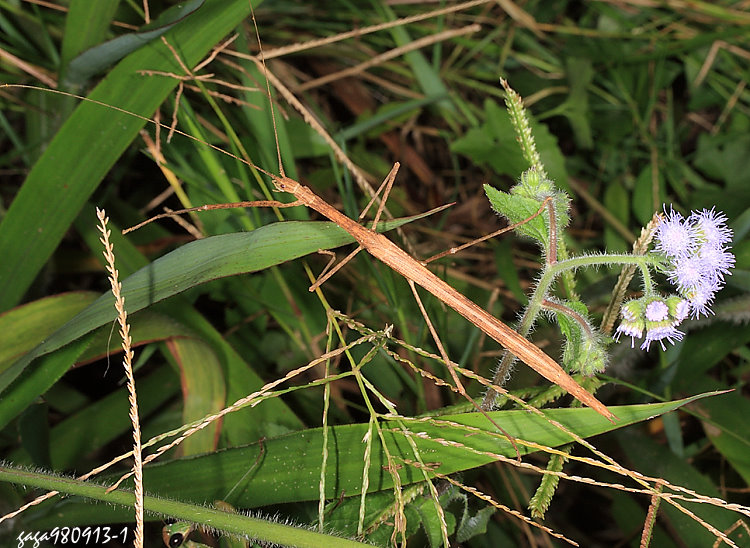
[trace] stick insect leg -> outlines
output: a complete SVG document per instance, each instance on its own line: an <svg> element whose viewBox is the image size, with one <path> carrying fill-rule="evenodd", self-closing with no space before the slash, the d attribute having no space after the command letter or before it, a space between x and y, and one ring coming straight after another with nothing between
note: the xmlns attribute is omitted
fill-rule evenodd
<svg viewBox="0 0 750 548"><path fill-rule="evenodd" d="M379 220L390 192L397 173L401 164L396 162L375 193L375 194L365 207L359 216L359 220L362 220L369 209L373 204L383 189L385 189L372 225L374 231Z"/></svg>
<svg viewBox="0 0 750 548"><path fill-rule="evenodd" d="M175 217L186 213L212 210L241 208L250 207L273 207L284 208L305 205L300 199L293 202L285 203L273 200L260 200L258 201L246 201L230 203L216 204L208 204L196 207L172 211L156 215L138 224L123 230L122 233L125 234L136 230L156 220L169 217Z"/></svg>
<svg viewBox="0 0 750 548"><path fill-rule="evenodd" d="M457 388L460 394L474 406L476 410L483 414L486 419L504 435L505 435L515 450L519 463L521 460L520 452L513 437L508 433L491 418L486 411L481 408L467 393L455 370L439 337L433 325L428 316L425 308L417 292L415 282L408 280L409 284L419 308L427 324L429 330L435 342L439 352L446 365Z"/></svg>
<svg viewBox="0 0 750 548"><path fill-rule="evenodd" d="M330 266L335 257L326 266L316 281L309 287L309 291L313 292L338 271L357 254L363 249L362 246L358 246L357 248L343 259L334 267L329 269Z"/></svg>
<svg viewBox="0 0 750 548"><path fill-rule="evenodd" d="M397 161L373 197L360 214L359 219L362 219L374 202L377 196L383 191L383 196L381 200L372 225L372 229L375 229L384 208L388 196L391 190L400 165ZM329 270L330 262L325 268L316 282L310 286L309 291L314 291L354 257L358 253L363 249L360 245L355 250L343 259L333 269Z"/></svg>
<svg viewBox="0 0 750 548"><path fill-rule="evenodd" d="M421 261L422 265L426 265L431 262L446 256L454 254L462 250L512 230L532 220L544 212L552 198L548 197L543 202L539 209L535 213L523 220L498 230L494 232L459 246L448 249L425 260Z"/></svg>

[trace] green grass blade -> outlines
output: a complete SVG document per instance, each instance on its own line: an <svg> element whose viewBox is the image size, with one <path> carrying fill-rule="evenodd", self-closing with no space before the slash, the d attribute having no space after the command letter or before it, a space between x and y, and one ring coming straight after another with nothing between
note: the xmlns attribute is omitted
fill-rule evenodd
<svg viewBox="0 0 750 548"><path fill-rule="evenodd" d="M122 290L129 314L208 281L223 277L257 271L315 252L319 249L329 249L354 241L350 235L332 222L301 222L295 221L270 224L252 232L228 234L211 237L189 243L155 261L124 280ZM114 298L110 293L105 293L95 302L73 318L0 375L0 393L34 360L115 319ZM386 229L399 226L418 216L381 224Z"/></svg>
<svg viewBox="0 0 750 548"><path fill-rule="evenodd" d="M68 81L75 84L80 84L150 41L160 37L184 19L199 9L203 4L205 0L191 0L183 4L178 4L166 10L155 20L135 32L122 35L84 51L70 62L67 77ZM90 24L95 22L87 20L86 23Z"/></svg>
<svg viewBox="0 0 750 548"><path fill-rule="evenodd" d="M144 481L151 493L162 493L188 501L222 500L241 480L243 489L235 493L231 503L236 506L250 508L282 503L317 500L323 432L318 428L300 431L266 440L261 445L257 443L212 454L162 463L144 468ZM584 439L660 415L702 398L718 394L714 392L670 402L613 407L613 411L621 419L614 425L589 408L542 410L544 417L521 410L489 412L490 417L505 428L513 438L555 447L573 441L567 434L551 426L547 419L558 421ZM515 449L503 435L499 435L485 417L478 413L438 416L440 420L480 428L468 435L466 429L444 423L432 423L408 419L403 422L414 432L425 432L429 439L414 438L424 461L439 463L438 473L449 474L482 466L495 460L494 453L515 459ZM344 491L348 497L361 493L364 448L363 439L369 423L333 426L329 433L329 455L325 497L335 499ZM373 442L370 473L370 493L392 488L392 478L383 466L387 465L381 442L376 438ZM100 509L89 505L89 514L71 508L72 514L63 516L53 513L58 524L63 517L66 523L74 524L78 514L85 523L104 523L126 518L124 511L119 509ZM385 436L392 456L414 459L410 446L396 423L384 421ZM399 472L404 485L423 480L422 472L405 465ZM453 441L466 447L450 447L431 440L440 438ZM534 451L518 443L521 455ZM247 474L249 463L259 462L251 474ZM33 525L44 528L48 522L40 522ZM108 477L113 482L120 475Z"/></svg>
<svg viewBox="0 0 750 548"><path fill-rule="evenodd" d="M85 202L145 123L141 118L85 101L76 108L32 169L0 225L0 312L18 303L58 244ZM174 78L143 76L137 72L144 69L180 73L181 69L168 48L160 42L152 42L123 59L91 93L90 98L145 117L151 116L178 82ZM167 34L169 42L182 54L187 65L194 66L221 39L246 17L250 7L246 0L210 0L201 8L200 17L189 17Z"/></svg>
<svg viewBox="0 0 750 548"><path fill-rule="evenodd" d="M31 350L40 342L55 331L69 319L91 304L98 296L96 292L79 291L50 296L27 304L6 312L0 316L0 371L4 371L23 355Z"/></svg>
<svg viewBox="0 0 750 548"><path fill-rule="evenodd" d="M68 65L73 58L88 48L94 46L104 40L109 30L109 26L114 16L120 0L100 0L93 3L87 0L73 0L70 4L65 24L65 32L62 43L60 79L65 81L65 73Z"/></svg>
<svg viewBox="0 0 750 548"><path fill-rule="evenodd" d="M128 414L129 410L128 394L125 390L112 393L98 401L93 403L50 429L50 453L53 470L63 470L73 467L89 454L100 449L118 437L131 434L132 424ZM166 364L144 378L139 378L137 382L139 411L142 423L147 422L152 413L161 411L164 404L179 392L179 378ZM27 465L32 464L26 452L20 448L8 455L6 460L18 465Z"/></svg>

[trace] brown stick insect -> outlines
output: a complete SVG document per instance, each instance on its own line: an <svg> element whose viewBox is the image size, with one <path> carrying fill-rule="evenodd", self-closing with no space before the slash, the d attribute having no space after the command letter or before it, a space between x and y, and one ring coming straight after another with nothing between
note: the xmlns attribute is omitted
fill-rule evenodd
<svg viewBox="0 0 750 548"><path fill-rule="evenodd" d="M254 166L272 178L276 191L289 193L297 199L289 203L269 200L207 205L175 211L155 216L125 231L129 232L157 219L190 212L241 207L281 207L306 206L316 211L348 232L359 244L358 248L309 288L313 291L356 254L363 249L407 279L414 290L414 284L419 285L456 311L521 360L547 379L563 388L580 401L611 421L615 417L609 409L581 386L553 359L528 340L470 300L436 275L385 236L356 222L339 211L313 192L310 188L288 177L275 175ZM397 162L383 183L389 191L399 166ZM456 373L450 368L454 380L461 395L466 395ZM385 205L382 200L374 220L376 224ZM443 356L447 360L436 333L430 328Z"/></svg>
<svg viewBox="0 0 750 548"><path fill-rule="evenodd" d="M269 101L276 143L280 176L264 170L243 159L244 163L271 177L276 191L293 195L297 199L289 203L270 200L205 205L158 215L125 231L130 231L156 219L188 212L241 207L281 207L305 206L314 210L346 231L358 242L359 246L335 267L323 275L310 287L310 291L314 290L363 249L407 279L434 340L459 392L495 425L502 430L467 394L440 341L438 335L428 317L416 290L415 284L421 286L472 323L522 361L546 378L564 389L580 401L611 421L615 418L614 414L566 373L559 364L528 340L470 300L425 267L426 262L418 261L386 237L374 230L385 206L385 200L392 186L399 166L396 162L376 194L384 192L371 228L367 228L345 215L329 204L310 189L285 175L280 154L273 101ZM312 119L293 94L267 70L262 45L256 32L261 55L250 59L262 69L266 79L267 97L271 97L270 83L308 120ZM360 215L361 219L374 201L375 197ZM546 207L544 203L536 215L540 214ZM220 148L209 145L224 153ZM184 67L187 74L192 73Z"/></svg>

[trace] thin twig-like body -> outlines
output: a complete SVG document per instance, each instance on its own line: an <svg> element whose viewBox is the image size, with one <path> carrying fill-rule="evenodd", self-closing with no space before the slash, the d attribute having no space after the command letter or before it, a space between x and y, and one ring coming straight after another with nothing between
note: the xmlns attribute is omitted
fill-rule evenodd
<svg viewBox="0 0 750 548"><path fill-rule="evenodd" d="M532 343L470 300L437 276L383 235L357 223L327 203L309 188L291 179L284 177L273 177L276 189L294 195L300 204L308 206L335 223L352 235L367 252L406 278L421 286L475 325L548 380L558 385L582 402L610 420L615 417L608 408L582 387L551 358Z"/></svg>

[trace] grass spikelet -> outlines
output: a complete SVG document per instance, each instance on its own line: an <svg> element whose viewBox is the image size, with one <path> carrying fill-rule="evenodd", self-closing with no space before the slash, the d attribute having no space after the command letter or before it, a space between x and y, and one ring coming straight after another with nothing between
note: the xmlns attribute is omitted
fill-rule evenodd
<svg viewBox="0 0 750 548"><path fill-rule="evenodd" d="M135 501L136 523L134 545L138 548L143 548L144 508L143 499L144 493L143 489L141 439L136 390L132 364L133 356L132 343L125 305L125 300L122 294L122 284L119 280L119 274L115 266L115 257L113 247L110 241L111 232L107 227L108 219L104 210L97 208L97 216L100 222L99 229L102 235L100 240L104 247L103 255L106 261L106 267L115 301L115 307L118 313L117 320L120 326L120 335L124 352L123 365L126 373L130 407L129 415L131 420L133 431L133 451L134 461L133 468L135 487Z"/></svg>

